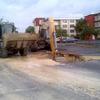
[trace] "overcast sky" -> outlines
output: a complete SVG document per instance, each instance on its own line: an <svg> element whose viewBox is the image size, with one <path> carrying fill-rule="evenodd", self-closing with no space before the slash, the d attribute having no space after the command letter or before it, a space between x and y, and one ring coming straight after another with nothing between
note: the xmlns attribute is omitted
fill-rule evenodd
<svg viewBox="0 0 100 100"><path fill-rule="evenodd" d="M0 0L0 18L3 18L4 20L8 20L12 22L14 22L18 29L20 31L24 32L25 28L30 25L32 25L32 22L35 17L51 17L49 16L59 18L59 17L62 18L79 17L79 18L83 16L91 13L95 13L100 12L100 0Z"/></svg>

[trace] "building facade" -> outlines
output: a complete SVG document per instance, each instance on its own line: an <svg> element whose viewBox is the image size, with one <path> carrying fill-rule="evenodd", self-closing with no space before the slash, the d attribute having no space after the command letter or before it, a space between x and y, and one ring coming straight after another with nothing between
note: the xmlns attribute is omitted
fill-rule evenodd
<svg viewBox="0 0 100 100"><path fill-rule="evenodd" d="M75 35L76 35L76 32L75 27L78 20L79 19L70 19L64 18L66 19L55 19L54 21L56 30L57 29L61 28L61 29L66 31L66 34L70 35L68 36Z"/></svg>
<svg viewBox="0 0 100 100"><path fill-rule="evenodd" d="M63 18L65 19L61 18L63 19L54 19L54 23L55 27L56 30L60 28L61 28L61 29L66 31L66 34L70 35L68 36L75 35L76 35L76 32L75 27L78 20L79 19L71 19ZM48 23L48 19L44 18L35 18L33 22L34 24L36 34L37 33L38 33L40 28L44 26L49 26L47 25Z"/></svg>
<svg viewBox="0 0 100 100"><path fill-rule="evenodd" d="M95 23L94 21L95 28L100 30L100 13L96 13L98 14L95 14Z"/></svg>
<svg viewBox="0 0 100 100"><path fill-rule="evenodd" d="M95 13L97 14L92 14L85 16L85 19L88 26L91 26L95 28L95 29L99 29L100 31L100 13Z"/></svg>
<svg viewBox="0 0 100 100"><path fill-rule="evenodd" d="M90 14L92 15L85 16L85 20L88 26L92 27L96 26L94 24L95 18L94 14Z"/></svg>

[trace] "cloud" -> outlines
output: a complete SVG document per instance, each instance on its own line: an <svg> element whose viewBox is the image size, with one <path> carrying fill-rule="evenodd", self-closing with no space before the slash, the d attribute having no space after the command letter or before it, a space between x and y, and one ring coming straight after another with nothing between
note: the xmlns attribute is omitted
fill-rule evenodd
<svg viewBox="0 0 100 100"><path fill-rule="evenodd" d="M7 20L14 22L15 22L16 26L18 27L19 31L24 31L24 30L28 25L32 25L32 22L35 17L47 17L51 16L59 18L57 17L64 17L62 18L69 17L83 17L81 16L85 15L95 12L99 12L100 10L100 6L99 4L100 0L0 0L0 17L2 17Z"/></svg>

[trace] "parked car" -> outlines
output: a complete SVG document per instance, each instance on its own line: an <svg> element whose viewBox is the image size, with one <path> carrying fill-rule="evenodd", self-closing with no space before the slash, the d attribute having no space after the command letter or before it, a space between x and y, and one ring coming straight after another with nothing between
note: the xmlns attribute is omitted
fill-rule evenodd
<svg viewBox="0 0 100 100"><path fill-rule="evenodd" d="M72 43L78 41L78 39L74 38L65 38L61 41L64 43Z"/></svg>

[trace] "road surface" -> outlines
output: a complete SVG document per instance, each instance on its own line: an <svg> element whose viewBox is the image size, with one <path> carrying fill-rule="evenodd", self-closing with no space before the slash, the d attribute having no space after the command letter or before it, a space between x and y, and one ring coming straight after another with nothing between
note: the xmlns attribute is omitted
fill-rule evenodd
<svg viewBox="0 0 100 100"><path fill-rule="evenodd" d="M96 55L100 56L100 40L96 41L81 41L73 43L67 43L59 44L58 47L63 49L66 50L78 53L82 55Z"/></svg>
<svg viewBox="0 0 100 100"><path fill-rule="evenodd" d="M28 56L24 58L25 57L13 57L5 59L0 59L0 100L100 100L100 77L99 79L100 73L100 61L77 62L75 63L64 63L52 61L45 53L38 53L31 55Z"/></svg>

